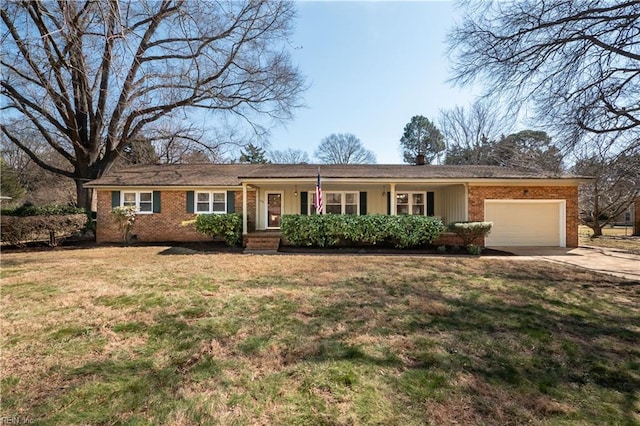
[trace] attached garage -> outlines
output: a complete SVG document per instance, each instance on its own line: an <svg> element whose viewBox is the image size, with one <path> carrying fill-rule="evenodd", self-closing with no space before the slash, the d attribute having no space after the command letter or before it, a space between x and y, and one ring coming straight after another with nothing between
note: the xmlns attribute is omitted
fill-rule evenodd
<svg viewBox="0 0 640 426"><path fill-rule="evenodd" d="M566 200L493 200L485 199L485 220L493 223L492 231L485 241L486 246L492 247L509 246L543 246L566 247L566 223L565 218Z"/></svg>

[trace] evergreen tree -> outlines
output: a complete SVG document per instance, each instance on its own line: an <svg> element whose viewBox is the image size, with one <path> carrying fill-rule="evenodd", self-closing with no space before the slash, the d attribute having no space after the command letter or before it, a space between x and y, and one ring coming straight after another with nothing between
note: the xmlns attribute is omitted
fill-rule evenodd
<svg viewBox="0 0 640 426"><path fill-rule="evenodd" d="M16 173L12 168L8 166L3 158L0 158L0 192L2 196L10 197L14 201L21 198L24 194L24 189L21 184Z"/></svg>
<svg viewBox="0 0 640 426"><path fill-rule="evenodd" d="M445 150L444 138L442 134L436 126L424 116L419 115L412 117L410 122L405 126L403 135L400 141L404 163L415 164L418 155L423 155L426 163L430 163L437 158L439 154Z"/></svg>
<svg viewBox="0 0 640 426"><path fill-rule="evenodd" d="M245 147L240 156L239 160L241 163L256 164L265 164L270 162L267 159L265 150L257 146L252 143L248 143Z"/></svg>

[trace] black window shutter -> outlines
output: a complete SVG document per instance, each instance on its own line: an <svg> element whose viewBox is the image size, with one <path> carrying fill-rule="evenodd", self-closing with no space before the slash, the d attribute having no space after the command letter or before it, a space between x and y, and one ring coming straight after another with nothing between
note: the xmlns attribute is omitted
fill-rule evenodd
<svg viewBox="0 0 640 426"><path fill-rule="evenodd" d="M434 201L434 192L427 192L427 205L426 209L427 213L427 216L434 216L435 214Z"/></svg>
<svg viewBox="0 0 640 426"><path fill-rule="evenodd" d="M387 215L390 215L391 213L391 193L389 192L387 192Z"/></svg>
<svg viewBox="0 0 640 426"><path fill-rule="evenodd" d="M367 192L362 191L361 193L360 191L360 215L366 215L367 213Z"/></svg>
<svg viewBox="0 0 640 426"><path fill-rule="evenodd" d="M111 192L112 202L112 208L114 208L120 206L120 191L113 191Z"/></svg>
<svg viewBox="0 0 640 426"><path fill-rule="evenodd" d="M307 215L308 213L308 192L306 191L301 191L300 194L300 214L303 215Z"/></svg>
<svg viewBox="0 0 640 426"><path fill-rule="evenodd" d="M227 213L234 213L235 211L235 191L227 191L226 198L227 196Z"/></svg>
<svg viewBox="0 0 640 426"><path fill-rule="evenodd" d="M186 212L189 213L194 213L194 204L195 196L194 191L187 191L186 194Z"/></svg>
<svg viewBox="0 0 640 426"><path fill-rule="evenodd" d="M153 191L152 195L153 205L153 213L160 213L161 211L161 192L159 191Z"/></svg>

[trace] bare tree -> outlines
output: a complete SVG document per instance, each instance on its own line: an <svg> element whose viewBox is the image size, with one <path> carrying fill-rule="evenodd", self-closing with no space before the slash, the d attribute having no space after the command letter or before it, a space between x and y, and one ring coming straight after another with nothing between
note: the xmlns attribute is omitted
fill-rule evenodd
<svg viewBox="0 0 640 426"><path fill-rule="evenodd" d="M54 204L64 204L73 203L75 198L75 191L73 180L63 176L52 173L40 167L23 151L0 133L0 153L7 166L11 167L24 190L23 201L37 205ZM37 152L39 156L57 167L69 167L65 159L57 152L47 144L38 139L30 130L18 129L16 131L33 152ZM4 178L0 174L0 179Z"/></svg>
<svg viewBox="0 0 640 426"><path fill-rule="evenodd" d="M563 169L563 156L561 150L555 146L550 136L545 131L524 130L507 136L502 136L498 141L493 144L490 155L492 164L503 166L521 168L548 172L554 174L560 174Z"/></svg>
<svg viewBox="0 0 640 426"><path fill-rule="evenodd" d="M65 159L69 167L58 167L36 153L3 122L1 128L6 137L23 150L40 167L75 180L78 206L89 207L91 196L82 184L105 173L130 141L161 124L194 111L234 113L258 129L260 116L275 120L289 120L304 88L304 80L291 62L285 47L295 13L291 2L142 0L130 1L97 0L89 2L4 2L1 11L2 20L1 95L5 117L16 117L28 121L43 140Z"/></svg>
<svg viewBox="0 0 640 426"><path fill-rule="evenodd" d="M445 164L456 165L490 165L528 169L536 171L542 171L552 174L560 174L563 169L563 155L560 149L556 147L545 131L524 130L507 136L502 135L496 140L489 140L482 134L479 142L467 147L455 145L447 151Z"/></svg>
<svg viewBox="0 0 640 426"><path fill-rule="evenodd" d="M268 153L268 157L271 162L275 164L304 164L310 162L307 152L301 150L289 148L283 151L277 150L273 150Z"/></svg>
<svg viewBox="0 0 640 426"><path fill-rule="evenodd" d="M632 132L636 136L629 139L628 149L640 145L640 68L640 2L633 0L610 2L591 0L525 0L501 2L479 2L475 0L465 2L466 17L450 34L450 49L454 58L454 82L465 85L478 81L486 85L487 93L506 101L516 110L526 104L535 106L539 123L545 123L564 133L575 133L568 141L574 144L584 132L602 134L621 131Z"/></svg>
<svg viewBox="0 0 640 426"><path fill-rule="evenodd" d="M156 129L146 135L152 142L161 163L170 164L193 163L223 163L228 161L225 159L226 149L234 149L242 145L242 138L236 132L238 130L224 126L215 129L211 132L206 132L201 128L196 127L193 123L181 123L174 121Z"/></svg>
<svg viewBox="0 0 640 426"><path fill-rule="evenodd" d="M508 131L511 126L506 124L494 107L486 102L478 101L473 104L470 109L466 110L462 107L456 107L450 110L440 110L439 126L444 138L446 146L446 152L445 164L488 164L491 152L491 142L497 140L501 133Z"/></svg>
<svg viewBox="0 0 640 426"><path fill-rule="evenodd" d="M365 148L359 138L352 134L346 133L344 134L333 134L323 139L313 155L322 163L327 164L376 164L375 154Z"/></svg>
<svg viewBox="0 0 640 426"><path fill-rule="evenodd" d="M615 221L618 216L626 211L629 207L640 195L640 150L627 150L616 154L607 149L601 149L602 145L611 147L612 137L601 135L601 139L606 137L609 141L592 141L584 146L591 146L591 149L585 149L576 154L576 162L572 169L575 174L593 177L593 181L580 187L579 197L581 221L592 229L595 236L601 236L603 227Z"/></svg>

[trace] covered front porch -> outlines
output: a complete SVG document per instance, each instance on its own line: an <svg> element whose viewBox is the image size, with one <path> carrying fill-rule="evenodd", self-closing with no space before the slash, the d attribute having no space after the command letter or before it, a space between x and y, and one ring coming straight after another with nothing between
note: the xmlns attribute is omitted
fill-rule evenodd
<svg viewBox="0 0 640 426"><path fill-rule="evenodd" d="M463 183L431 182L406 182L379 180L375 182L352 179L336 179L326 178L321 180L323 199L322 214L377 214L396 215L400 214L421 215L438 217L446 224L456 221L467 221L467 186ZM316 213L316 179L280 179L246 180L242 182L243 233L246 237L250 232L279 231L281 215L294 214L310 215ZM249 212L248 198L250 193L255 194L255 212ZM253 226L249 226L248 220L249 216L254 216Z"/></svg>

